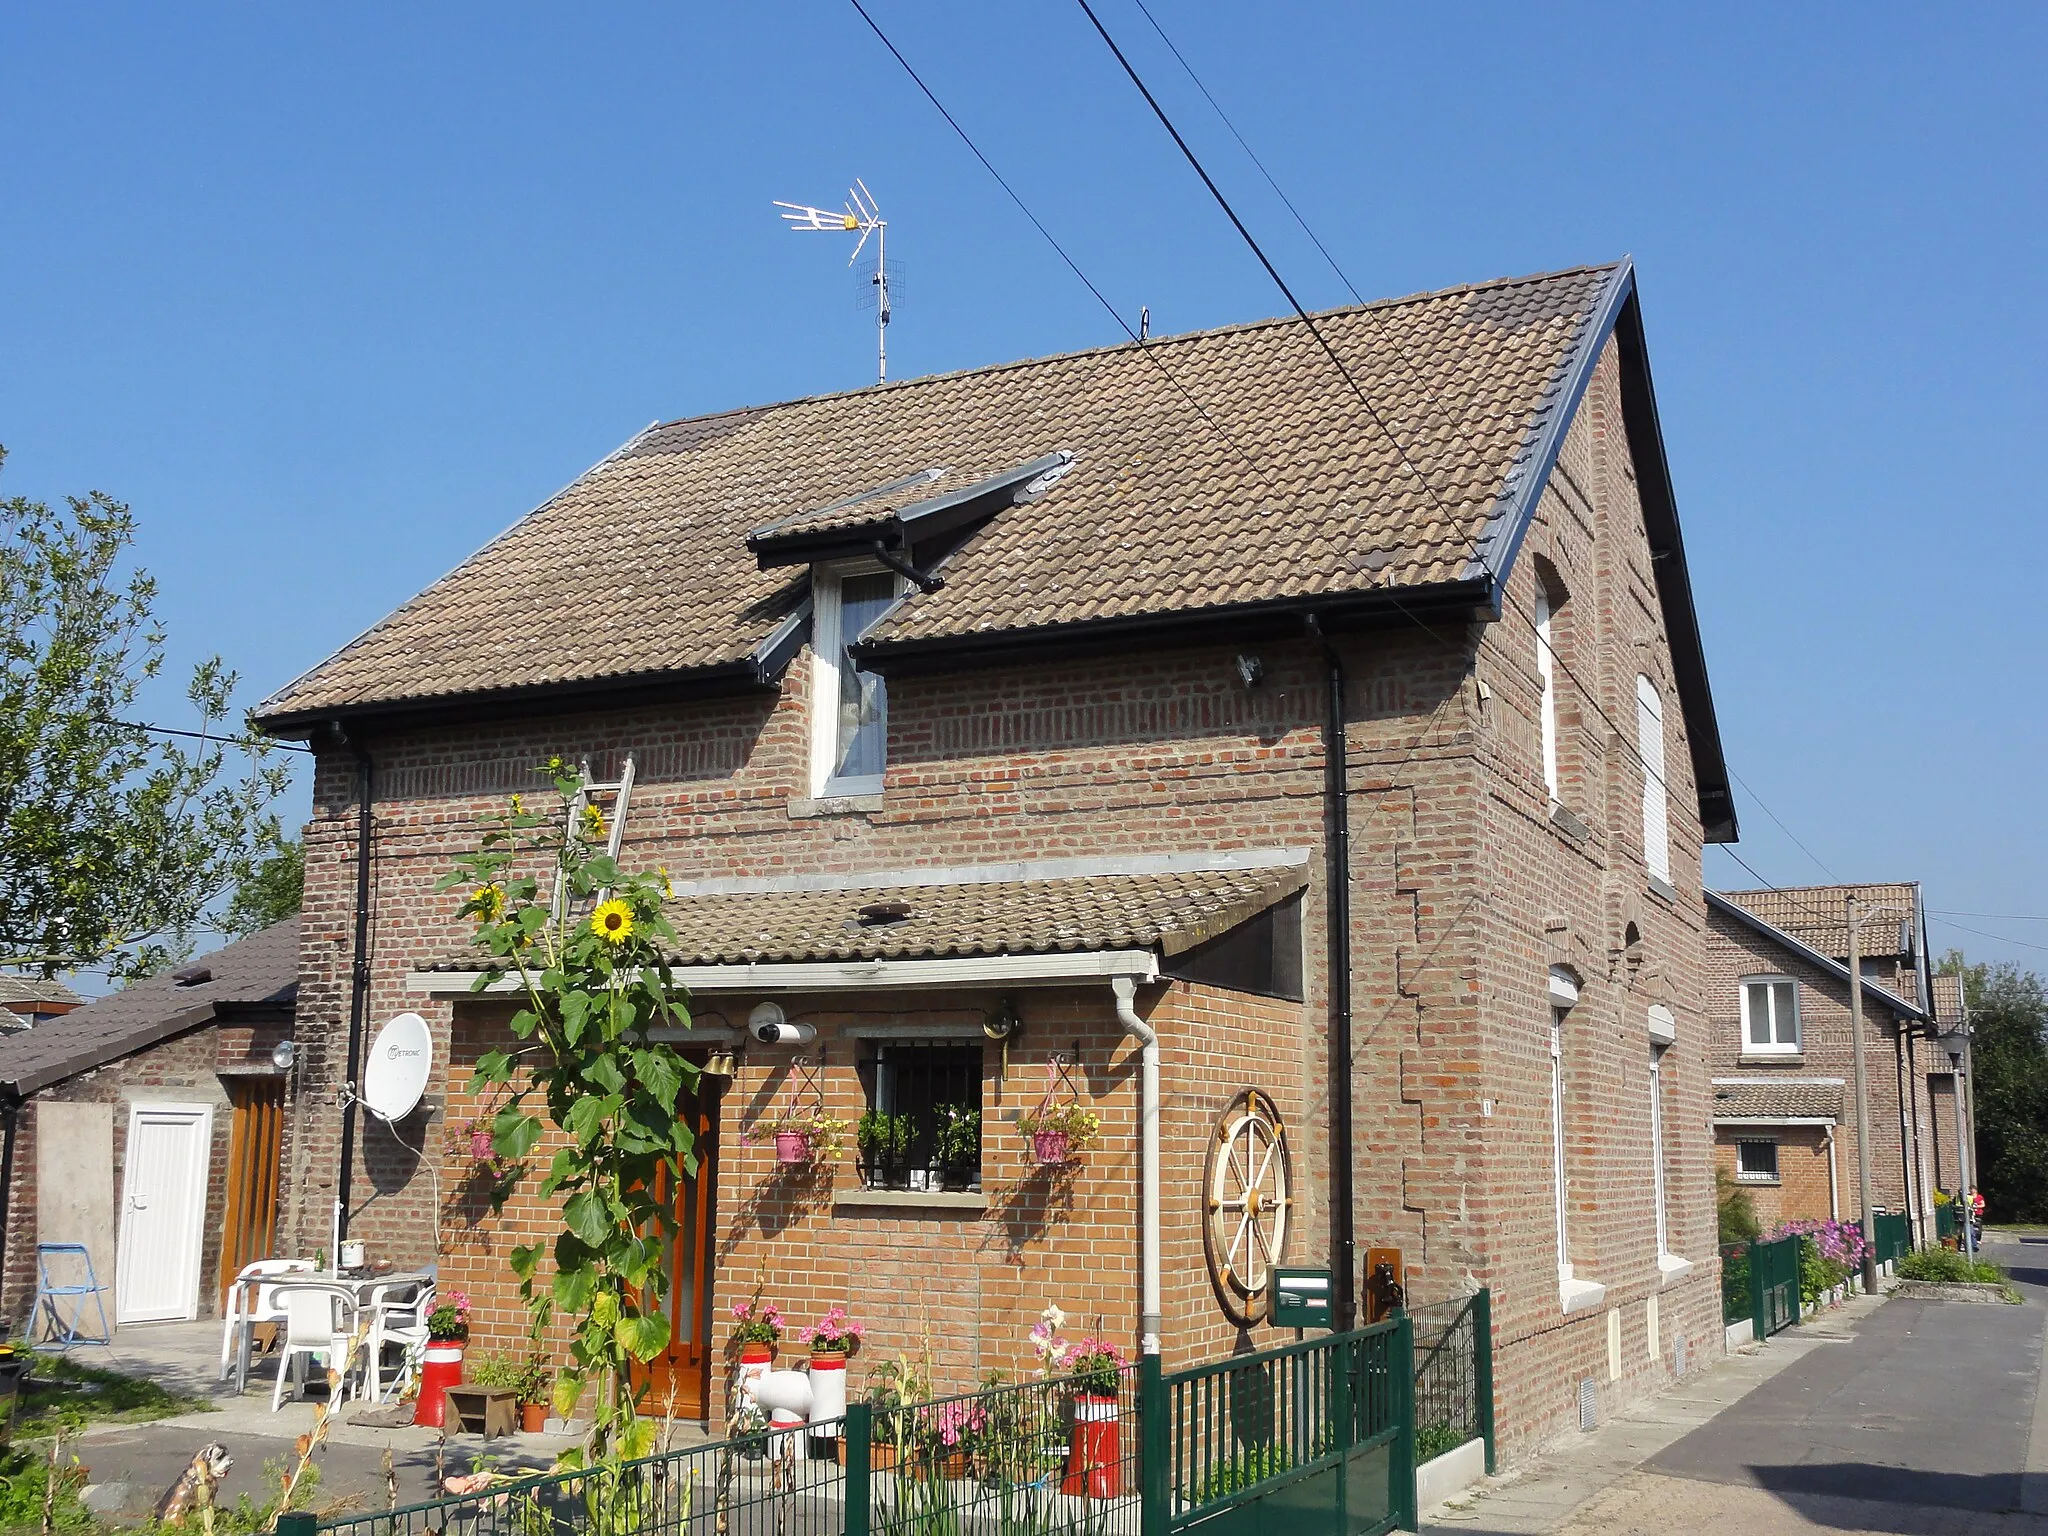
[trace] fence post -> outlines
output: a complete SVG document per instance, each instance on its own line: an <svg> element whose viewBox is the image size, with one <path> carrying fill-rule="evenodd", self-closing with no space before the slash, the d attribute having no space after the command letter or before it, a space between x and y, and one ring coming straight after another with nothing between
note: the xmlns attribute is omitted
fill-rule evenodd
<svg viewBox="0 0 2048 1536"><path fill-rule="evenodd" d="M1761 1343L1769 1336L1766 1315L1766 1245L1756 1239L1750 1239L1748 1245L1750 1299L1754 1342Z"/></svg>
<svg viewBox="0 0 2048 1536"><path fill-rule="evenodd" d="M846 1453L843 1495L845 1503L844 1536L868 1536L871 1516L870 1482L873 1410L869 1403L858 1402L847 1405L842 1428Z"/></svg>
<svg viewBox="0 0 2048 1536"><path fill-rule="evenodd" d="M1170 1403L1159 1354L1141 1355L1138 1378L1140 1450L1140 1536L1167 1536L1170 1508Z"/></svg>
<svg viewBox="0 0 2048 1536"><path fill-rule="evenodd" d="M280 1515L275 1525L276 1536L316 1536L319 1523L317 1515L309 1512L293 1512Z"/></svg>
<svg viewBox="0 0 2048 1536"><path fill-rule="evenodd" d="M1404 1366L1394 1373L1393 1388L1396 1394L1397 1437L1390 1448L1390 1475L1394 1481L1393 1496L1397 1528L1414 1532L1419 1528L1416 1481L1416 1404L1413 1362L1413 1324L1408 1314L1402 1310L1396 1314L1395 1353Z"/></svg>
<svg viewBox="0 0 2048 1536"><path fill-rule="evenodd" d="M1484 1444L1486 1473L1490 1476L1496 1472L1496 1433L1493 1379L1493 1364L1490 1289L1483 1286L1474 1296L1471 1303L1475 1343L1475 1363L1474 1376L1480 1429Z"/></svg>

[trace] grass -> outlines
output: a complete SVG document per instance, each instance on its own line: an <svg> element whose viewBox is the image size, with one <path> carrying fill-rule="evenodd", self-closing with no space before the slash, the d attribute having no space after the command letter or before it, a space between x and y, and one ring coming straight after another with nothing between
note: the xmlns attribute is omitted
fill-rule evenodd
<svg viewBox="0 0 2048 1536"><path fill-rule="evenodd" d="M1962 1252L1939 1247L1927 1247L1908 1254L1897 1263L1897 1274L1904 1279L1940 1283L1974 1283L2001 1286L2008 1302L2019 1304L2021 1297L2000 1265L1986 1260L1973 1260Z"/></svg>
<svg viewBox="0 0 2048 1536"><path fill-rule="evenodd" d="M16 1441L45 1439L61 1430L68 1435L88 1423L140 1423L185 1413L213 1410L209 1400L173 1392L152 1381L89 1365L60 1356L34 1356L27 1375L21 1384L12 1434Z"/></svg>

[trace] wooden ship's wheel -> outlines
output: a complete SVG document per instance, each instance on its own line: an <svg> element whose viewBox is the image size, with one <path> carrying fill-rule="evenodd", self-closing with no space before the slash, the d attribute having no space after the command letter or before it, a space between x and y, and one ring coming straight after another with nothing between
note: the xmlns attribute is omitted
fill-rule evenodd
<svg viewBox="0 0 2048 1536"><path fill-rule="evenodd" d="M1293 1199L1291 1163L1284 1127L1272 1100L1256 1089L1240 1092L1219 1118L1209 1142L1204 1179L1205 1199L1204 1245L1212 1283L1226 1314L1242 1327L1264 1322L1271 1312L1272 1269L1284 1259Z"/></svg>

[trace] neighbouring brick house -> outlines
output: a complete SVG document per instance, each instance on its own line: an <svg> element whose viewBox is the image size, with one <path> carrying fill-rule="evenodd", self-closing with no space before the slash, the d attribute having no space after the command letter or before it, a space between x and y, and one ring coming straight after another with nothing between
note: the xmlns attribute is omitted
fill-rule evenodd
<svg viewBox="0 0 2048 1536"><path fill-rule="evenodd" d="M1653 394L1632 268L1622 263L1334 311L1317 322L1374 403L1368 410L1298 322L1260 323L674 422L646 430L406 606L265 703L262 723L316 751L300 992L308 1102L334 1103L357 1039L405 1009L431 1023L448 1128L477 1115L467 1066L506 1035L507 1002L468 994L455 901L434 884L551 753L632 784L621 858L669 873L695 1021L678 1042L707 1065L697 1107L708 1166L680 1192L672 1346L658 1373L686 1412L712 1414L727 1305L760 1289L800 1318L848 1302L883 1355L929 1342L948 1385L1025 1364L1024 1331L1046 1302L1179 1363L1277 1339L1264 1320L1266 1259L1335 1263L1341 1317L1368 1245L1400 1248L1416 1302L1493 1287L1500 1429L1513 1444L1577 1423L1583 1383L1608 1405L1653 1390L1721 1346L1709 1127L1702 844L1735 829ZM479 1333L508 1343L523 1326L503 1253L557 1216L526 1197L492 1217L449 1134L424 1116L348 1134L339 1114L306 1124L297 1247L328 1244L333 1200L376 1254L425 1261L480 1300ZM812 1080L831 1110L905 1112L918 1124L908 1161L793 1171L744 1134ZM1061 1174L1037 1167L1015 1124L1053 1074L1104 1117L1101 1144ZM1246 1166L1210 1150L1279 1122L1288 1147L1287 1233L1244 1240ZM978 1158L938 1167L931 1125L956 1107L980 1111ZM745 1024L765 1002L817 1036L799 1051L755 1043ZM1157 1154L1143 1136L1146 1038L1157 1039ZM1144 1237L1151 1180L1159 1190L1156 1265Z"/></svg>
<svg viewBox="0 0 2048 1536"><path fill-rule="evenodd" d="M84 999L57 980L12 974L0 975L0 1031L32 1028L60 1017L83 1005Z"/></svg>
<svg viewBox="0 0 2048 1536"><path fill-rule="evenodd" d="M4 1257L0 1257L0 1318L18 1330L35 1299L37 1243L83 1243L89 1252L111 1322L137 1323L217 1316L226 1281L249 1262L275 1253L282 1174L294 1118L306 1107L289 1093L291 1073L274 1060L279 1043L293 1039L300 940L298 920L289 919L166 973L137 982L33 1029L0 1037L0 1123L4 1123Z"/></svg>
<svg viewBox="0 0 2048 1536"><path fill-rule="evenodd" d="M1956 1152L1952 1117L1941 1142L1934 1101L1953 1094L1949 1057L1931 1038L1961 1012L1952 979L1930 974L1924 914L1917 883L1708 892L1708 948L1716 1158L1747 1189L1767 1226L1783 1220L1860 1216L1846 901L1853 892L1866 915L1860 929L1866 1085L1869 1106L1872 1200L1878 1208L1908 1212L1916 1240L1930 1234L1936 1168L1947 1167L1951 1189ZM1948 1017L1921 1001L1942 996L1945 982L1954 1000Z"/></svg>

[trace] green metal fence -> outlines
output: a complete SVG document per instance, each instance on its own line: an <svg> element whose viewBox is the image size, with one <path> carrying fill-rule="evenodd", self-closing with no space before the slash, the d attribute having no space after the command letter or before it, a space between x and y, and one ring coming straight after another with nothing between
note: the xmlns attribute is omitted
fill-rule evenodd
<svg viewBox="0 0 2048 1536"><path fill-rule="evenodd" d="M1149 1360L1142 1376L1142 1417L1147 1433L1144 1455L1143 1536L1250 1536L1270 1532L1364 1536L1415 1525L1415 1388L1413 1328L1407 1315L1371 1327L1221 1361L1165 1376Z"/></svg>
<svg viewBox="0 0 2048 1536"><path fill-rule="evenodd" d="M1954 1240L1959 1238L1958 1205L1954 1200L1935 1206L1935 1234L1938 1241Z"/></svg>
<svg viewBox="0 0 2048 1536"><path fill-rule="evenodd" d="M1418 1357L1415 1379L1416 1459L1419 1465L1474 1438L1484 1439L1487 1472L1495 1471L1490 1300L1490 1291L1482 1289L1470 1297L1410 1311Z"/></svg>
<svg viewBox="0 0 2048 1536"><path fill-rule="evenodd" d="M1912 1250L1909 1219L1905 1212L1874 1211L1872 1215L1874 1242L1874 1261L1879 1264L1895 1263Z"/></svg>
<svg viewBox="0 0 2048 1536"><path fill-rule="evenodd" d="M1772 1242L1757 1240L1721 1246L1723 1322L1733 1324L1750 1318L1755 1339L1761 1340L1798 1322L1800 1299L1800 1240L1795 1234Z"/></svg>

